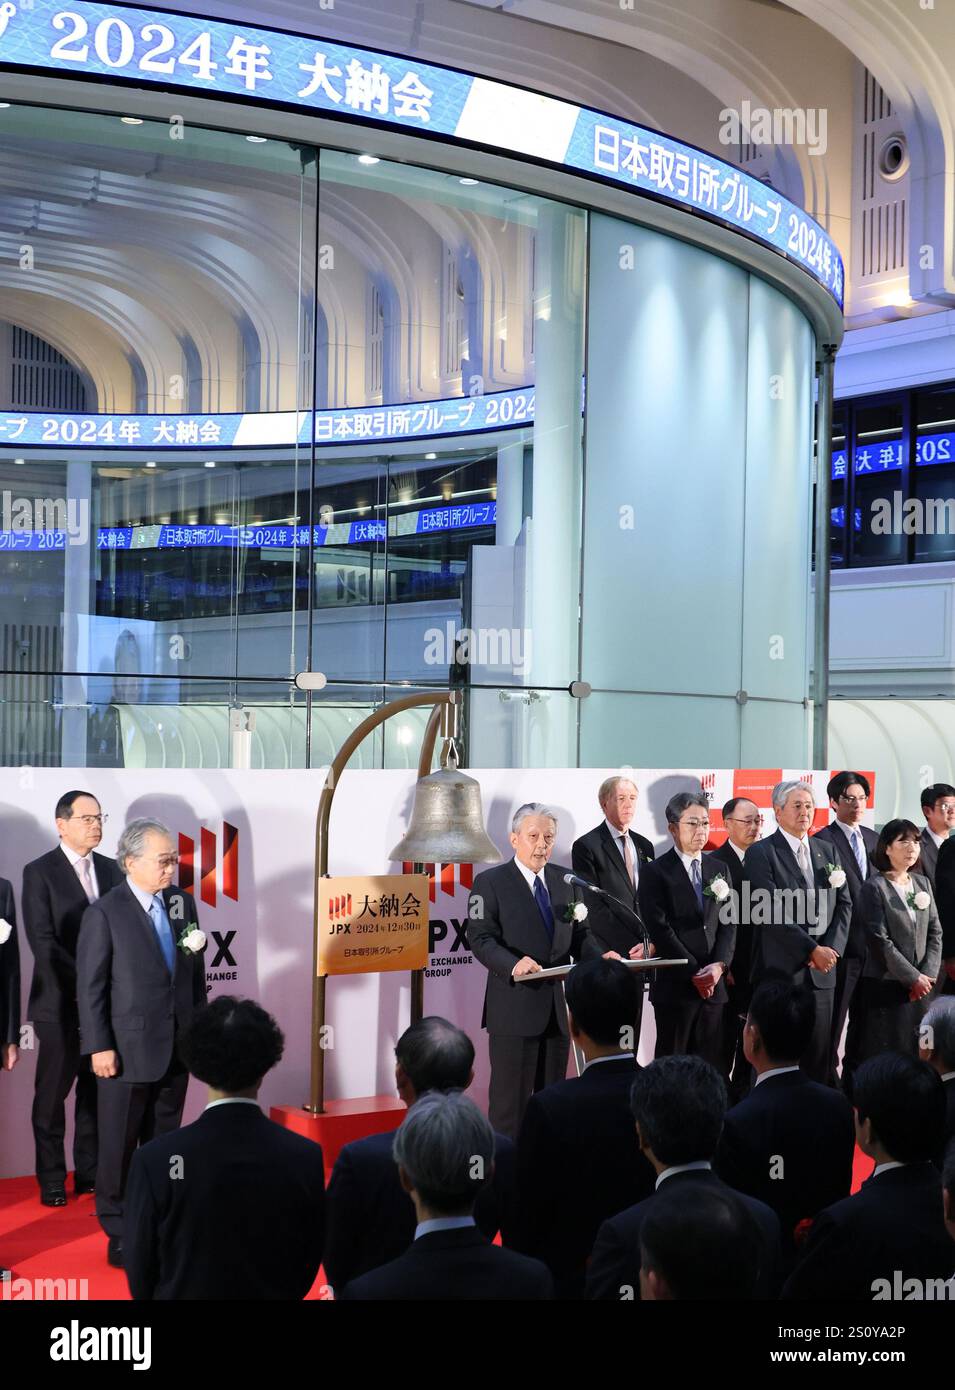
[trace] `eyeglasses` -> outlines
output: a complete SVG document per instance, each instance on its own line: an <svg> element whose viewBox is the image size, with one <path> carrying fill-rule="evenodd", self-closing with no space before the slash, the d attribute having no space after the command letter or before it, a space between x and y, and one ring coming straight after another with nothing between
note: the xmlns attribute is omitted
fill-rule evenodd
<svg viewBox="0 0 955 1390"><path fill-rule="evenodd" d="M171 854L169 855L156 855L148 856L144 855L139 857L149 861L156 862L159 867L164 869L177 866L179 862L179 854Z"/></svg>
<svg viewBox="0 0 955 1390"><path fill-rule="evenodd" d="M955 802L946 801L937 803L934 809L938 812L947 813L955 811Z"/></svg>
<svg viewBox="0 0 955 1390"><path fill-rule="evenodd" d="M100 814L98 815L88 815L76 816L75 819L81 822L88 827L96 825L102 826L107 822L109 818L108 814Z"/></svg>
<svg viewBox="0 0 955 1390"><path fill-rule="evenodd" d="M728 821L750 826L763 824L765 818L761 815L750 817L739 817L733 816L724 818Z"/></svg>
<svg viewBox="0 0 955 1390"><path fill-rule="evenodd" d="M702 828L709 829L709 821L698 819L685 819L678 822L683 826L695 830Z"/></svg>
<svg viewBox="0 0 955 1390"><path fill-rule="evenodd" d="M844 794L839 798L843 801L850 804L859 804L864 805L867 801L867 797L864 795L859 796Z"/></svg>

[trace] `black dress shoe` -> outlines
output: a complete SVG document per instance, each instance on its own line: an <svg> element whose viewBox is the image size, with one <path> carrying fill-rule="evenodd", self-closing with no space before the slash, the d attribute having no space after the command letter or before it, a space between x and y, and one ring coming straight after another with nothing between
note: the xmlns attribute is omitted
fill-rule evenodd
<svg viewBox="0 0 955 1390"><path fill-rule="evenodd" d="M41 1203L46 1206L51 1207L58 1207L65 1206L67 1201L64 1187L60 1186L53 1186L41 1189Z"/></svg>
<svg viewBox="0 0 955 1390"><path fill-rule="evenodd" d="M85 1179L74 1179L74 1193L77 1197L80 1196L94 1193L95 1189L95 1179L83 1180Z"/></svg>
<svg viewBox="0 0 955 1390"><path fill-rule="evenodd" d="M123 1268L123 1252L122 1241L120 1237L109 1237L108 1242L107 1258L110 1265L117 1268Z"/></svg>

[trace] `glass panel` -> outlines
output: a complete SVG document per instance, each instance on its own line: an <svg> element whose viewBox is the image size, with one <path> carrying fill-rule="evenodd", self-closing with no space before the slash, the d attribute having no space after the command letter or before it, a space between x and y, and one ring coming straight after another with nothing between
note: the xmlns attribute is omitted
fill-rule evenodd
<svg viewBox="0 0 955 1390"><path fill-rule="evenodd" d="M906 558L906 540L901 530L885 529L881 521L887 507L892 508L894 496L902 487L904 455L904 408L901 400L857 406L855 412L855 442L854 446L850 551L853 565L903 563Z"/></svg>
<svg viewBox="0 0 955 1390"><path fill-rule="evenodd" d="M684 695L653 695L595 692L580 703L580 767L661 767L714 769L739 766L740 728L740 707L733 698Z"/></svg>
<svg viewBox="0 0 955 1390"><path fill-rule="evenodd" d="M8 601L0 624L6 672L65 672L42 723L42 736L26 736L47 761L110 765L127 733L135 750L137 730L98 712L116 707L233 701L241 677L287 678L306 660L309 594L307 553L311 443L300 413L310 411L317 176L314 157L297 145L190 127L179 141L167 121L126 123L118 117L15 107L4 113L4 160L0 178L0 219L19 224L28 205L41 225L28 249L43 274L21 274L0 305L0 410L40 414L45 446L19 451L9 429L0 439L0 485L17 505L45 500L50 509L22 536L9 521L0 528L0 568ZM175 759L177 749L164 743L152 756ZM290 740L288 758L300 761L301 738ZM256 447L256 440L284 439L287 445ZM226 677L222 686L205 685L204 677Z"/></svg>
<svg viewBox="0 0 955 1390"><path fill-rule="evenodd" d="M935 561L955 558L955 387L949 385L939 389L917 392L915 400L915 449L912 492L919 506L910 510L911 519L908 523L913 529L916 560Z"/></svg>

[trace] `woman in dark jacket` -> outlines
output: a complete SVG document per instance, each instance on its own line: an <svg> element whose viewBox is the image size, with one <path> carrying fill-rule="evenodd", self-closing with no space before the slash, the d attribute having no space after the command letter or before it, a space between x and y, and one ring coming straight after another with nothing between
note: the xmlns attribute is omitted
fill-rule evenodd
<svg viewBox="0 0 955 1390"><path fill-rule="evenodd" d="M871 861L878 872L863 884L859 904L865 926L868 950L865 968L854 999L846 1052L853 1067L872 1055L891 1049L918 1056L918 1029L939 970L941 958L941 929L930 882L926 876L912 871L919 858L919 829L909 820L893 819L884 826Z"/></svg>

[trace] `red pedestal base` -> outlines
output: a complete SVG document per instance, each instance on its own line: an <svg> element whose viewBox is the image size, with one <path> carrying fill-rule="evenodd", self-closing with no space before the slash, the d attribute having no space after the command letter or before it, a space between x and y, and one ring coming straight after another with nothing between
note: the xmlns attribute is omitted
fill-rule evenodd
<svg viewBox="0 0 955 1390"><path fill-rule="evenodd" d="M324 1165L330 1170L343 1146L355 1140L374 1134L397 1129L407 1111L403 1102L396 1097L386 1096L373 1096L342 1100L325 1101L325 1113L315 1114L303 1107L275 1106L270 1109L270 1119L322 1145Z"/></svg>

